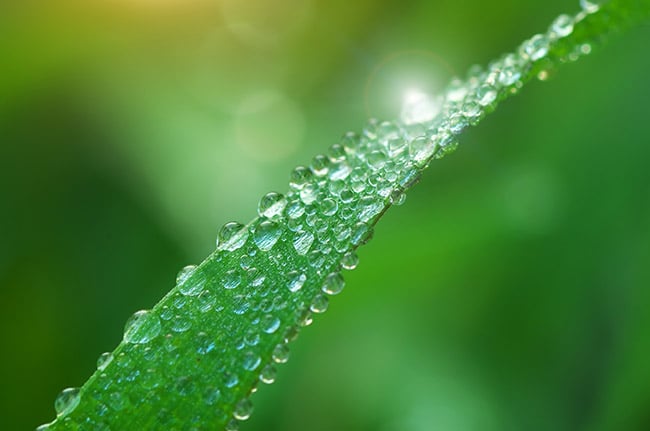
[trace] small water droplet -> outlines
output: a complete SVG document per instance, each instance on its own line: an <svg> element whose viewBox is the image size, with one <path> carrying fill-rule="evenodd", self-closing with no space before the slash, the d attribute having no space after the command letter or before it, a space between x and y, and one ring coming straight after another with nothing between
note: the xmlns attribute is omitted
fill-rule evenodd
<svg viewBox="0 0 650 431"><path fill-rule="evenodd" d="M262 251L269 251L276 244L282 233L282 229L280 225L271 221L265 220L256 227L253 238L256 245Z"/></svg>
<svg viewBox="0 0 650 431"><path fill-rule="evenodd" d="M236 222L228 222L221 229L218 236L217 246L222 249L229 251L235 251L243 246L248 238L249 232L243 224Z"/></svg>
<svg viewBox="0 0 650 431"><path fill-rule="evenodd" d="M192 276L195 272L197 268L195 265L188 265L182 269L179 273L177 277L177 282L178 288L180 293L187 296L194 296L199 295L203 291L205 280L197 279L197 277L192 278Z"/></svg>
<svg viewBox="0 0 650 431"><path fill-rule="evenodd" d="M275 192L270 192L261 198L258 205L258 213L260 217L265 217L269 219L275 219L281 216L287 204L286 200L283 195Z"/></svg>
<svg viewBox="0 0 650 431"><path fill-rule="evenodd" d="M140 310L132 315L126 322L124 336L124 341L128 343L141 344L147 343L157 336L158 336L161 330L161 326L160 319L151 310Z"/></svg>
<svg viewBox="0 0 650 431"><path fill-rule="evenodd" d="M238 420L241 421L247 420L251 415L253 410L253 403L247 398L240 401L235 407L233 413L233 417Z"/></svg>
<svg viewBox="0 0 650 431"><path fill-rule="evenodd" d="M336 295L340 293L343 289L345 285L345 282L341 274L337 272L335 272L328 275L325 279L322 288L323 292L329 295Z"/></svg>
<svg viewBox="0 0 650 431"><path fill-rule="evenodd" d="M476 90L476 95L478 103L483 106L487 106L492 104L496 100L497 96L497 92L495 88L489 84L485 84L480 87Z"/></svg>
<svg viewBox="0 0 650 431"><path fill-rule="evenodd" d="M66 388L59 394L55 400L54 406L58 418L59 417L64 416L72 412L78 405L80 401L80 388Z"/></svg>

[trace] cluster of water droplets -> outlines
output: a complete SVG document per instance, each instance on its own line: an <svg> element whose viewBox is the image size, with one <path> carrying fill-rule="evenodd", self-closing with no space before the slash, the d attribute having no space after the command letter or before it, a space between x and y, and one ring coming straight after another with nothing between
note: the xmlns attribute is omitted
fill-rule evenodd
<svg viewBox="0 0 650 431"><path fill-rule="evenodd" d="M175 288L152 310L137 311L127 322L122 343L115 352L99 356L97 371L83 391L71 388L64 390L55 402L57 421L38 430L54 429L57 424L70 425L70 429L119 430L114 421L123 411L154 417L157 425L166 429L205 429L206 424L223 423L228 431L236 430L238 422L249 418L253 409L249 395L257 390L257 382L274 383L277 365L288 361L290 344L315 315L326 312L331 297L341 293L345 285L341 271L355 269L358 264L356 249L372 237L375 222L389 206L403 204L406 191L418 180L421 172L429 163L457 149L457 136L468 126L477 124L499 101L518 90L534 66L544 62L555 43L571 34L575 24L600 8L596 0L582 0L583 11L575 17L560 15L545 33L533 36L512 53L507 54L483 68L473 67L466 80L454 79L440 96L421 99L404 109L402 118L396 122L370 120L361 133L347 133L324 154L315 156L308 166L299 166L290 174L290 189L286 195L272 192L260 198L257 219L246 225L236 222L226 223L217 234L217 251L199 266L187 266L178 273ZM581 45L559 60L571 61L590 50ZM86 405L82 416L73 418L82 397ZM538 67L542 80L546 69Z"/></svg>

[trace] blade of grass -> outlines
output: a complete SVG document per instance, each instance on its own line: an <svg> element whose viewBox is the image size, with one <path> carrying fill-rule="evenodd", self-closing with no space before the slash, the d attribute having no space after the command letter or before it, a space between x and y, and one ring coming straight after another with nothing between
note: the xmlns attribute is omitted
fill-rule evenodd
<svg viewBox="0 0 650 431"><path fill-rule="evenodd" d="M456 149L458 135L469 126L476 125L502 101L515 94L535 76L543 80L558 66L587 54L612 33L646 20L650 14L650 0L615 0L596 8L592 3L575 16L560 15L546 33L533 36L512 53L506 54L483 69L474 67L466 80L453 80L445 92L437 98L421 95L404 107L403 118L394 122L370 121L361 134L349 133L325 155L316 156L309 167L297 167L291 175L290 189L286 196L270 192L259 202L258 217L245 226L234 222L225 225L220 233L216 251L197 267L185 267L179 274L176 286L151 310L138 311L127 323L123 341L113 352L101 355L97 370L80 389L65 389L54 403L58 418L38 430L112 430L161 429L171 430L236 429L238 421L247 419L253 410L249 397L260 382L273 383L276 365L288 361L288 344L296 338L302 327L310 324L313 315L326 311L330 297L339 293L345 285L340 271L354 269L358 261L355 250L372 238L373 227L389 207L403 203L405 194L432 160L441 158Z"/></svg>

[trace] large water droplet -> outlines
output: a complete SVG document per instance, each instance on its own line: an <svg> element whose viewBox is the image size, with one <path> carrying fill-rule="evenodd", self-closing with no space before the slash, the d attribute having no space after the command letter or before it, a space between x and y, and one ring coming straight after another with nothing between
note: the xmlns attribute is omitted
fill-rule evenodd
<svg viewBox="0 0 650 431"><path fill-rule="evenodd" d="M312 245L314 240L314 235L308 231L303 232L299 233L295 236L293 241L293 245L297 253L301 255L305 255L308 252Z"/></svg>
<svg viewBox="0 0 650 431"><path fill-rule="evenodd" d="M265 217L271 219L275 219L281 216L283 211L286 206L287 202L283 195L275 192L271 192L263 196L259 202L258 207L258 213L260 217Z"/></svg>
<svg viewBox="0 0 650 431"><path fill-rule="evenodd" d="M289 349L287 345L282 343L276 346L272 354L273 361L280 364L285 363L288 361L290 353Z"/></svg>
<svg viewBox="0 0 650 431"><path fill-rule="evenodd" d="M236 222L230 222L225 224L219 232L217 245L222 249L229 251L237 250L243 246L248 238L249 232L243 224Z"/></svg>
<svg viewBox="0 0 650 431"><path fill-rule="evenodd" d="M359 260L358 256L357 255L354 251L350 251L343 256L341 260L341 267L344 269L348 270L352 270L356 268L358 264Z"/></svg>
<svg viewBox="0 0 650 431"><path fill-rule="evenodd" d="M336 295L340 293L343 289L345 285L345 281L340 273L335 272L330 274L325 278L324 283L322 287L322 291L327 294L332 295Z"/></svg>
<svg viewBox="0 0 650 431"><path fill-rule="evenodd" d="M327 310L328 306L328 302L329 302L327 297L321 294L319 294L314 298L310 306L310 310L313 312L318 314L323 313Z"/></svg>
<svg viewBox="0 0 650 431"><path fill-rule="evenodd" d="M233 413L233 417L238 420L241 421L247 420L251 415L253 410L253 406L252 402L248 399L242 399L235 407Z"/></svg>
<svg viewBox="0 0 650 431"><path fill-rule="evenodd" d="M195 296L200 294L203 290L204 284L204 280L200 280L195 277L192 280L192 276L195 272L197 268L195 265L188 265L182 269L177 276L177 279L176 279L178 287L180 293L187 296Z"/></svg>
<svg viewBox="0 0 650 431"><path fill-rule="evenodd" d="M260 381L261 381L266 384L271 384L275 381L277 373L276 368L269 364L264 367L261 372L260 377Z"/></svg>
<svg viewBox="0 0 650 431"><path fill-rule="evenodd" d="M291 187L297 190L301 190L305 185L309 183L313 176L311 171L307 168L303 166L297 166L291 174L290 179L290 187Z"/></svg>
<svg viewBox="0 0 650 431"><path fill-rule="evenodd" d="M255 229L253 239L258 248L262 251L268 251L276 244L282 233L282 229L279 224L267 220L260 223Z"/></svg>
<svg viewBox="0 0 650 431"><path fill-rule="evenodd" d="M68 414L74 410L78 405L80 401L80 388L66 388L59 394L55 400L54 406L57 416L60 417Z"/></svg>
<svg viewBox="0 0 650 431"><path fill-rule="evenodd" d="M157 336L158 336L161 330L161 325L159 317L149 310L140 310L132 315L128 320L125 326L124 341L128 343L141 344L147 343Z"/></svg>

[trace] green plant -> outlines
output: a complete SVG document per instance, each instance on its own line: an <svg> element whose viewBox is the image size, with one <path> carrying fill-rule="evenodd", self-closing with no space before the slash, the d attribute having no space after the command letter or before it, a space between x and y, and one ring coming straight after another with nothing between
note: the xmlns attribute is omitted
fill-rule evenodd
<svg viewBox="0 0 650 431"><path fill-rule="evenodd" d="M326 311L329 296L340 292L344 283L339 269L353 269L357 263L355 249L371 238L373 226L390 206L402 203L406 192L432 160L440 158L456 149L458 135L468 126L478 124L487 113L533 78L545 79L554 68L590 52L607 34L648 17L648 1L617 0L600 7L584 1L584 10L575 17L560 16L545 35L537 35L525 42L515 53L503 56L484 69L473 69L466 81L454 80L439 99L419 94L406 108L400 122L370 122L361 134L348 134L324 156L316 156L308 168L298 168L292 173L290 192L285 196L270 192L259 203L259 217L245 226L234 222L223 226L216 251L197 267L187 267L178 275L177 286L150 311L137 312L128 322L123 341L113 353L101 355L97 371L80 390L66 389L56 401L57 420L43 429L191 429L233 428L251 414L249 395L259 380L267 384L274 380L273 364L287 361L287 343L295 339L301 327L311 323L312 315Z"/></svg>

